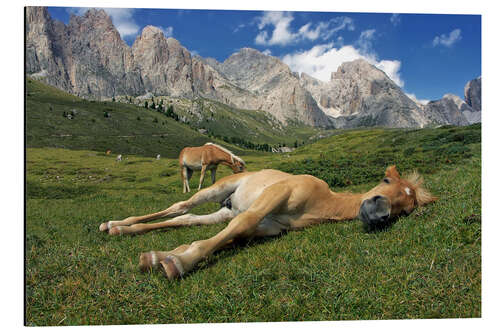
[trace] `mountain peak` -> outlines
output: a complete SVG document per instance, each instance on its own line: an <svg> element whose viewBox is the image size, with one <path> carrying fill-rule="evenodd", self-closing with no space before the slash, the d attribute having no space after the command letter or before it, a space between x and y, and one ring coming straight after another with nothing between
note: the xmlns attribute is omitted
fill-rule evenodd
<svg viewBox="0 0 500 333"><path fill-rule="evenodd" d="M26 18L28 23L43 22L49 21L51 19L48 11L46 7L30 6L31 7L26 7Z"/></svg>
<svg viewBox="0 0 500 333"><path fill-rule="evenodd" d="M342 63L338 68L336 72L332 72L331 76L331 80L340 79L346 76L353 76L358 77L361 79L370 80L375 80L388 79L387 75L382 71L364 59L360 58L355 60Z"/></svg>
<svg viewBox="0 0 500 333"><path fill-rule="evenodd" d="M117 31L114 25L113 25L111 17L102 9L91 8L85 12L82 16L71 14L68 27L71 29L78 29L83 26L89 29L105 31L110 31L114 30Z"/></svg>
<svg viewBox="0 0 500 333"><path fill-rule="evenodd" d="M263 54L261 52L255 49L248 47L244 47L240 49L239 53L259 54Z"/></svg>
<svg viewBox="0 0 500 333"><path fill-rule="evenodd" d="M163 31L159 28L155 26L151 25L148 25L144 27L142 31L141 36L148 37L152 37L156 35L160 34L164 36Z"/></svg>
<svg viewBox="0 0 500 333"><path fill-rule="evenodd" d="M83 17L87 19L98 20L109 20L110 23L111 21L111 19L104 9L100 9L92 8L88 10L87 10L83 16Z"/></svg>
<svg viewBox="0 0 500 333"><path fill-rule="evenodd" d="M480 111L481 109L481 76L479 76L479 77L470 81L468 81L464 89L464 94L465 102L476 111Z"/></svg>

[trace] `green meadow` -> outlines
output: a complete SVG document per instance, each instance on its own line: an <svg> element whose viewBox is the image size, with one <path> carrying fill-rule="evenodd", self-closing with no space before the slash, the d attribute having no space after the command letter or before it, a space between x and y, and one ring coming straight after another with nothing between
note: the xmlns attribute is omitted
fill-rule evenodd
<svg viewBox="0 0 500 333"><path fill-rule="evenodd" d="M182 279L169 281L158 270L142 274L137 267L140 253L152 250L169 250L183 244L210 237L224 228L225 224L166 229L135 236L114 237L98 231L101 222L158 211L195 193L183 194L177 157L182 146L200 144L215 140L185 125L141 107L119 103L85 101L32 81L28 85L27 110L25 257L26 326L242 322L436 318L468 318L481 316L481 125L412 130L394 129L365 129L331 132L331 136L304 145L289 154L273 154L245 149L218 141L242 157L250 170L273 168L296 174L308 173L323 179L336 191L365 191L380 182L388 165L395 163L402 174L417 170L424 176L426 187L439 198L438 202L417 209L409 216L399 218L392 226L380 232L366 232L359 220L324 224L275 237L243 241L215 253ZM213 212L220 204L210 203L193 209L194 214ZM232 173L229 168L220 166L217 179ZM195 173L190 183L192 189L197 187L199 173ZM76 110L74 118L69 119L61 114ZM115 161L118 153L125 155L121 162ZM154 158L158 152L163 156L159 161ZM104 153L107 148L113 150L109 156ZM206 176L205 187L211 183Z"/></svg>

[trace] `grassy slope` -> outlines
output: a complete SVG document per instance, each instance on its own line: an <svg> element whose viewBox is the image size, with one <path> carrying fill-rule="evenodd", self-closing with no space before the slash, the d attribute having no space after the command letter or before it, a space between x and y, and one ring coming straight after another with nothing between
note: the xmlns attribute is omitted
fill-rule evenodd
<svg viewBox="0 0 500 333"><path fill-rule="evenodd" d="M132 154L146 156L155 156L159 154L166 157L176 157L184 146L192 146L201 145L209 141L215 141L223 144L238 154L250 153L248 151L201 134L188 126L180 123L157 112L129 104L108 102L95 102L81 99L35 80L27 79L26 123L27 147L51 147L75 149L88 149L103 152L110 148L114 154ZM62 113L72 111L76 114L73 119L67 119ZM112 115L108 118L104 117L105 112Z"/></svg>
<svg viewBox="0 0 500 333"><path fill-rule="evenodd" d="M396 162L403 172L417 168L424 172L429 189L441 198L438 202L418 209L408 217L401 218L388 230L376 233L365 233L359 221L325 224L270 239L255 240L219 252L199 265L198 269L179 281L168 281L158 272L143 274L136 269L139 253L151 250L168 250L182 244L209 237L223 228L225 224L174 229L131 237L111 237L98 231L99 222L160 210L190 195L183 194L175 160L133 156L121 163L92 151L29 148L27 152L27 198L26 243L27 325L53 325L260 321L479 317L481 313L481 185L480 126L463 128L448 127L435 130L374 130L352 131L322 140L290 154L247 156L249 170L273 167L295 172L310 171L323 177L338 190L365 190L375 185L383 175L385 163ZM209 204L193 210L197 214L212 211L219 205ZM220 167L220 176L229 174L229 169ZM191 185L197 185L196 173Z"/></svg>
<svg viewBox="0 0 500 333"><path fill-rule="evenodd" d="M157 106L162 102L165 108L172 105L175 113L184 118L189 125L197 129L202 128L214 135L230 138L232 137L241 138L256 144L262 144L266 143L270 145L283 144L290 147L293 146L296 140L300 143L303 141L308 142L319 134L328 134L333 130L324 130L300 124L290 124L285 127L279 122L269 113L261 110L248 110L235 108L217 101L199 97L194 100L182 98L174 98L166 96L159 96L152 99L142 100L135 99L134 102L142 107L146 101L150 107L153 101ZM123 97L118 99L125 101Z"/></svg>
<svg viewBox="0 0 500 333"><path fill-rule="evenodd" d="M197 128L203 128L220 138L227 137L241 138L254 143L275 145L284 143L291 147L297 139L300 143L320 133L327 132L304 126L292 126L283 129L268 113L261 111L237 110L220 103L203 99L193 101L164 98L165 106L172 100L175 112L184 117L193 128L153 110L131 104L107 101L101 102L84 100L32 79L28 78L26 82L27 86L27 122L27 147L53 147L75 149L91 149L97 151L105 151L110 148L114 153L154 156L159 153L163 156L175 157L183 147L200 145L208 141L214 141L230 147L237 154L252 154L247 150L199 133ZM205 120L199 120L195 114L189 111L194 103ZM76 113L72 120L63 116L63 112L72 112ZM111 117L103 117L106 111Z"/></svg>

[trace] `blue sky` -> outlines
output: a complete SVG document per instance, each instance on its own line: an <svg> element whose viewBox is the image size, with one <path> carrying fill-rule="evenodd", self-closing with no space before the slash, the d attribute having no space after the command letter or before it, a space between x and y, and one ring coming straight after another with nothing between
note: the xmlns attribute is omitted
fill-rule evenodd
<svg viewBox="0 0 500 333"><path fill-rule="evenodd" d="M131 46L146 24L160 27L166 35L176 38L190 51L203 57L212 57L221 62L243 47L251 47L281 59L297 72L305 72L326 82L342 62L362 57L384 71L408 94L421 101L435 100L450 92L463 98L463 90L466 82L481 75L481 15L409 14L377 13L307 12L194 10L144 9L129 9L105 8L126 43ZM68 24L70 14L82 15L86 8L48 7L51 16Z"/></svg>

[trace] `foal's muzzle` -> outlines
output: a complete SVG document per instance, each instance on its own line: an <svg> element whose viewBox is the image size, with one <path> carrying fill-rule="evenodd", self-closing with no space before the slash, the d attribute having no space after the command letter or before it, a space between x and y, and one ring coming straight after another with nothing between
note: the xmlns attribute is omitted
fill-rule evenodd
<svg viewBox="0 0 500 333"><path fill-rule="evenodd" d="M363 222L368 229L372 230L389 222L391 209L391 205L389 200L383 196L378 195L368 199L364 200L361 205L359 212L359 217Z"/></svg>

